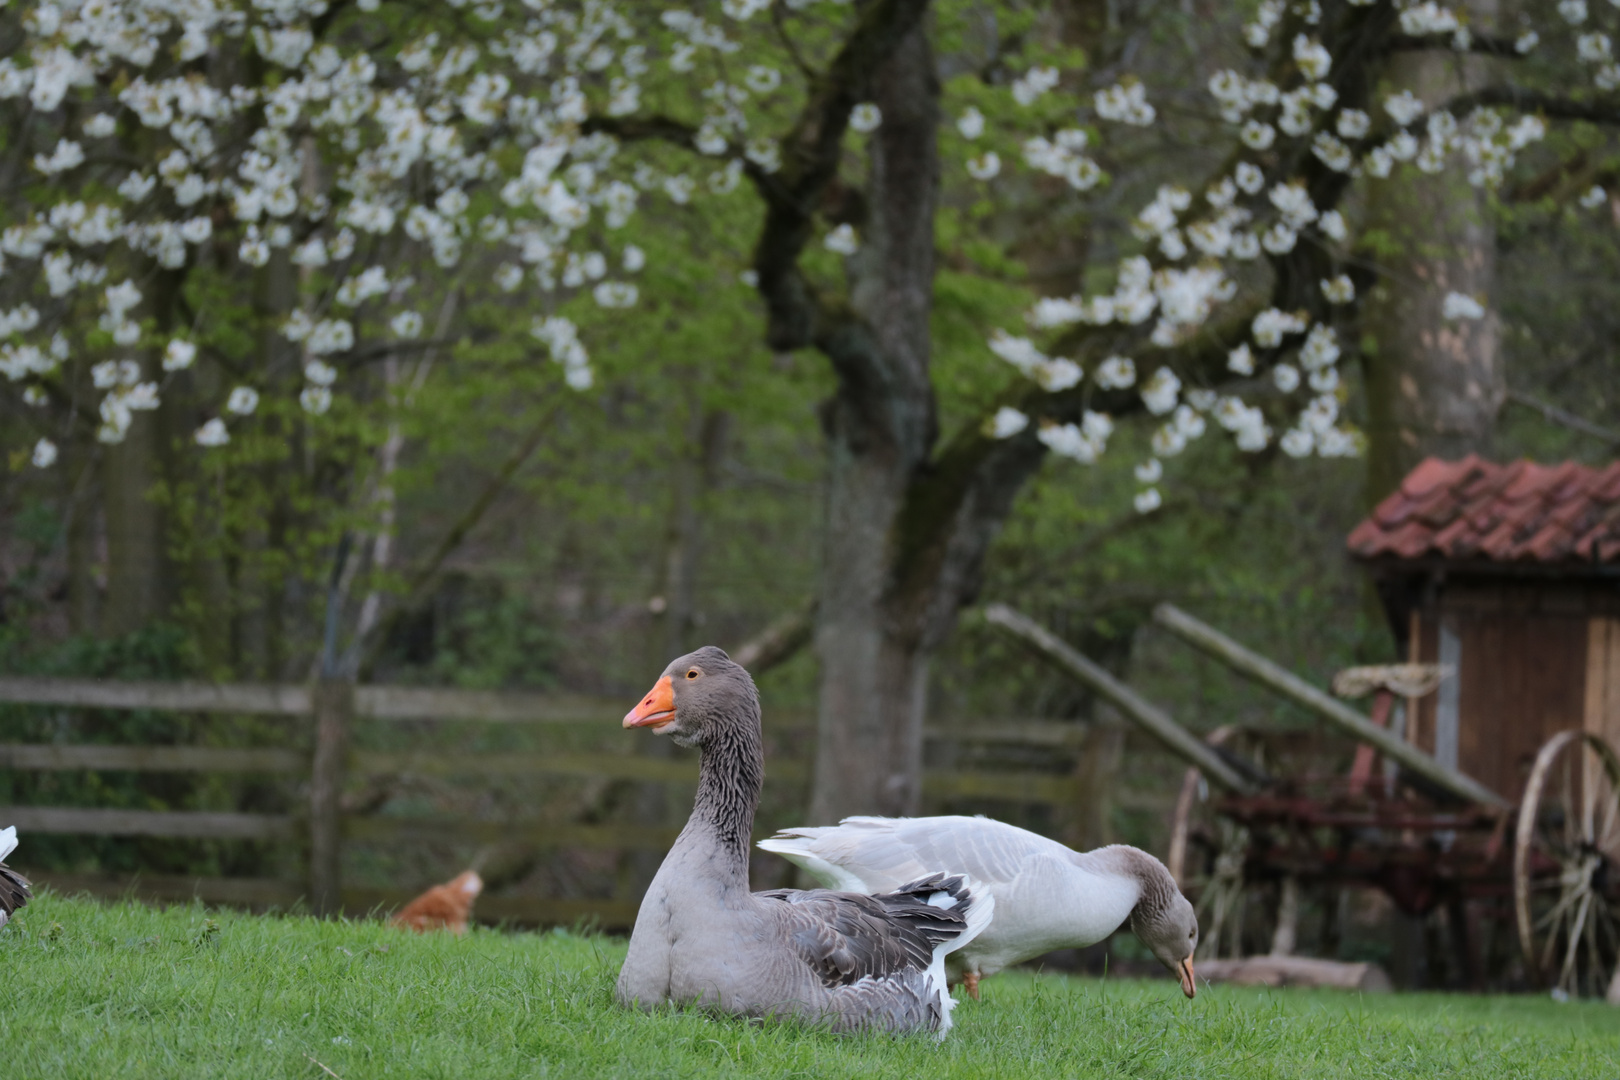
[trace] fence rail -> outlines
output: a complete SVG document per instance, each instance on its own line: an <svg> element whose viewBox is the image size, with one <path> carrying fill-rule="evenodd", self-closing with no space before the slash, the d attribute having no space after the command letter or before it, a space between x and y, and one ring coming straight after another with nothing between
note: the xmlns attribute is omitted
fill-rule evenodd
<svg viewBox="0 0 1620 1080"><path fill-rule="evenodd" d="M391 777L458 778L581 778L638 783L695 784L696 761L596 752L449 753L431 750L380 751L350 748L349 727L355 720L479 722L501 724L597 724L616 733L623 703L590 697L385 686L206 684L0 677L0 703L71 708L273 716L312 720L313 750L166 745L0 743L0 771L106 771L243 774L300 778L309 782L307 809L290 814L142 810L28 805L0 807L0 821L25 833L285 842L307 840L307 880L139 875L129 878L43 873L39 880L57 888L162 900L197 898L212 903L285 906L306 898L317 911L365 912L402 903L415 893L350 887L340 880L340 853L344 843L434 843L523 844L535 850L656 851L669 847L679 829L656 825L345 812L341 798L346 781ZM924 775L923 797L935 803L983 800L1070 808L1095 805L1096 798L1074 774L1025 767L1010 770L933 768ZM1062 722L995 720L925 728L929 743L1007 749L1063 765L1082 753L1087 728ZM629 926L637 905L628 900L495 895L479 900L480 918L536 923L569 922L588 917L607 927ZM801 790L809 780L808 761L776 757L766 766L773 783ZM767 724L771 731L808 734L807 717L777 716Z"/></svg>

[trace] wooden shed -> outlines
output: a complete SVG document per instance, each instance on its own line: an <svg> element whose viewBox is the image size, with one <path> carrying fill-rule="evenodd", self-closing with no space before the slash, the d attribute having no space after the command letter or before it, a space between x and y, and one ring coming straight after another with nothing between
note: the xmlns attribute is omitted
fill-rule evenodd
<svg viewBox="0 0 1620 1080"><path fill-rule="evenodd" d="M1350 554L1369 569L1404 655L1413 662L1439 663L1446 673L1438 689L1408 709L1407 739L1514 801L1540 746L1556 732L1581 727L1620 747L1620 463L1599 470L1574 463L1547 466L1524 461L1500 466L1471 455L1458 462L1427 458L1349 536Z"/></svg>

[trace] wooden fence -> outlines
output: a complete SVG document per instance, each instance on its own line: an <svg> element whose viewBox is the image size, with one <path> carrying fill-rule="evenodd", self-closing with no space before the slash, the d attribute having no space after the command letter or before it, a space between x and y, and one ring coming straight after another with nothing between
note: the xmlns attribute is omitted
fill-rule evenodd
<svg viewBox="0 0 1620 1080"><path fill-rule="evenodd" d="M368 888L343 880L346 845L522 844L538 850L662 851L679 831L678 798L661 821L569 821L367 812L343 805L344 790L383 777L459 778L475 787L503 778L522 782L573 778L594 781L690 785L696 782L696 760L649 755L654 739L629 740L606 752L551 746L545 731L582 732L617 739L625 701L575 696L324 683L307 686L132 682L0 677L0 703L65 708L284 717L306 728L296 748L238 748L192 745L0 744L0 771L96 771L240 774L281 777L298 789L300 810L284 814L25 805L0 806L0 825L16 825L20 833L258 841L296 846L306 873L285 879L143 875L125 878L38 872L40 882L64 890L254 906L290 906L304 899L318 913L360 913L397 906L431 881L399 882L397 888ZM968 812L1017 804L1043 806L1051 819L1070 822L1097 817L1102 776L1084 767L1094 729L1077 723L987 720L925 729L932 763L924 779L924 801L932 811ZM528 924L570 923L586 918L606 927L626 927L634 918L633 886L621 885L612 896L485 895L477 909L481 919ZM523 725L537 732L529 752L464 753L446 750L443 743L414 745L411 723ZM797 754L784 749L768 759L769 783L802 794L807 790L810 717L773 713L767 728L800 735ZM368 748L353 741L357 726L393 725L389 749ZM1126 801L1140 809L1164 809L1155 797Z"/></svg>

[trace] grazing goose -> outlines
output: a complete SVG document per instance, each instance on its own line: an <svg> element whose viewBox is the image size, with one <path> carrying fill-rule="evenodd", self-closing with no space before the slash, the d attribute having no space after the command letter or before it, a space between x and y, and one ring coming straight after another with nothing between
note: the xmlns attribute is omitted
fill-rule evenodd
<svg viewBox="0 0 1620 1080"><path fill-rule="evenodd" d="M989 922L994 902L961 876L923 870L880 896L819 890L748 891L749 839L764 777L759 698L749 674L717 647L704 647L671 663L641 703L624 717L624 727L645 727L701 751L699 784L691 817L662 864L641 903L616 991L621 1004L650 1008L665 1004L700 1005L748 1016L792 1015L839 1030L947 1031L953 1003L947 988L944 955L972 940Z"/></svg>
<svg viewBox="0 0 1620 1080"><path fill-rule="evenodd" d="M950 958L953 974L958 968L970 995L977 1000L979 978L1054 949L1086 946L1107 938L1125 921L1163 964L1177 974L1188 999L1196 994L1192 961L1199 934L1195 912L1160 861L1137 848L1114 844L1085 854L1023 829L981 817L943 816L922 818L850 817L834 827L788 829L757 846L782 855L831 888L870 891L888 889L924 866L967 875L989 891L997 901L992 926Z"/></svg>
<svg viewBox="0 0 1620 1080"><path fill-rule="evenodd" d="M5 865L4 861L18 845L16 830L13 826L0 831L0 927L4 927L14 912L27 904L32 895L28 880Z"/></svg>

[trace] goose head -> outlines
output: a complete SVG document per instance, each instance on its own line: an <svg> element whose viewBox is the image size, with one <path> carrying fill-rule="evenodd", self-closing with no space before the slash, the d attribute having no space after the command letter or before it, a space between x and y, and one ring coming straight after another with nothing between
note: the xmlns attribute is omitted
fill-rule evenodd
<svg viewBox="0 0 1620 1080"><path fill-rule="evenodd" d="M656 735L669 735L679 745L699 748L710 742L718 729L743 713L757 710L757 692L747 672L718 647L706 646L671 662L649 692L623 719L624 728L647 727Z"/></svg>
<svg viewBox="0 0 1620 1080"><path fill-rule="evenodd" d="M1194 998L1196 991L1193 964L1193 957L1198 943L1199 929L1193 905L1173 886L1160 904L1140 904L1131 917L1132 928L1136 935L1162 963L1179 977L1185 997Z"/></svg>

